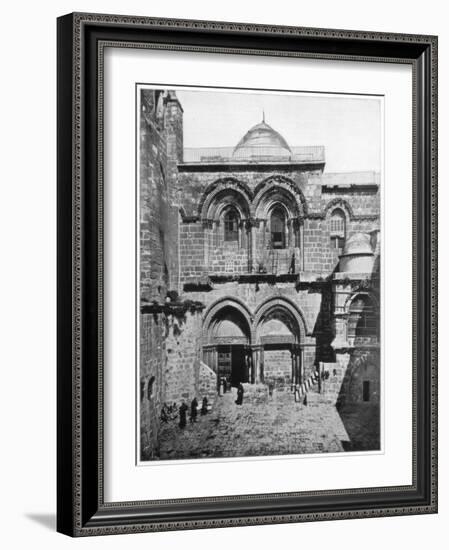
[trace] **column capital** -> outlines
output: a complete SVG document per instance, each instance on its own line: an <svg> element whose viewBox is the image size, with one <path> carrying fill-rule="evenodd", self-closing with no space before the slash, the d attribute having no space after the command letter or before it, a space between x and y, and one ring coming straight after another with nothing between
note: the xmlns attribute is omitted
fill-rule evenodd
<svg viewBox="0 0 449 550"><path fill-rule="evenodd" d="M247 230L251 230L254 227L259 227L259 224L260 220L256 218L251 217L245 220L246 228Z"/></svg>
<svg viewBox="0 0 449 550"><path fill-rule="evenodd" d="M263 349L263 345L259 343L257 344L251 344L250 347L252 351L261 351Z"/></svg>
<svg viewBox="0 0 449 550"><path fill-rule="evenodd" d="M213 219L205 218L201 220L202 222L203 229L212 229L213 227L214 220Z"/></svg>

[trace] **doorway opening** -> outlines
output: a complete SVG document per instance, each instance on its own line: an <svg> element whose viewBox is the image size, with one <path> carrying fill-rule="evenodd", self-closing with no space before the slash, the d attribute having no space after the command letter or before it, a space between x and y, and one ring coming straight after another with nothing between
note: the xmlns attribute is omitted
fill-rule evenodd
<svg viewBox="0 0 449 550"><path fill-rule="evenodd" d="M217 347L218 357L218 370L217 374L219 379L224 378L234 387L236 387L241 383L245 383L249 381L249 375L247 361L247 356L244 345L223 345Z"/></svg>

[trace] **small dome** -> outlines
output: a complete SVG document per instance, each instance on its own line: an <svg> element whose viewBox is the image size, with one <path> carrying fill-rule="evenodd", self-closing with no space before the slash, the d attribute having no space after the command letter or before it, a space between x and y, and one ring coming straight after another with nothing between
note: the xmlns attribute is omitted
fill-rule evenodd
<svg viewBox="0 0 449 550"><path fill-rule="evenodd" d="M238 143L233 152L233 159L259 157L267 157L284 158L289 159L292 153L290 148L285 139L276 131L270 126L264 120L250 129Z"/></svg>
<svg viewBox="0 0 449 550"><path fill-rule="evenodd" d="M339 258L339 271L349 273L360 273L371 274L374 266L374 254L370 240L370 235L363 233L356 233L349 238L346 242L343 253Z"/></svg>
<svg viewBox="0 0 449 550"><path fill-rule="evenodd" d="M356 233L347 239L343 252L342 256L353 255L373 255L373 250L371 244L371 238L369 234L363 233Z"/></svg>

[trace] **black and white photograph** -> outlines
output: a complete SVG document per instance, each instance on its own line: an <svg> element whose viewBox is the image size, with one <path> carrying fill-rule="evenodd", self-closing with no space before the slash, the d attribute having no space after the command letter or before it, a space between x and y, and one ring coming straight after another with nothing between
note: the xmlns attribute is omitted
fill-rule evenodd
<svg viewBox="0 0 449 550"><path fill-rule="evenodd" d="M136 85L136 230L138 246L136 292L137 358L137 460L141 465L155 461L328 454L381 452L383 419L381 249L383 138L383 98L379 96L236 89L200 88L144 83Z"/></svg>
<svg viewBox="0 0 449 550"><path fill-rule="evenodd" d="M447 2L396 3L380 0L370 7L354 0L310 2L181 1L147 2L141 0L38 3L5 3L1 92L3 144L2 173L2 346L2 547L8 550L73 550L78 538L83 550L169 550L272 550L285 543L303 549L386 550L398 540L402 550L439 550L447 537L449 518L449 432L443 423L449 416L449 368L439 368L449 327L449 257L437 236L449 234L449 164L437 152L449 150L449 62Z"/></svg>

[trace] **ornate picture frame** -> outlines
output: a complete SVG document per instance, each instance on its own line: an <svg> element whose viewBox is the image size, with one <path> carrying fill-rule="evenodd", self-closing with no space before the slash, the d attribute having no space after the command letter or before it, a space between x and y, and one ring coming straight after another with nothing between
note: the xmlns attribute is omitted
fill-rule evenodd
<svg viewBox="0 0 449 550"><path fill-rule="evenodd" d="M58 473L57 531L72 536L79 536L218 527L431 513L437 513L437 37L432 36L245 24L76 13L58 19L58 302ZM104 52L107 47L232 54L279 58L293 57L308 59L408 65L412 70L412 152L413 222L412 309L413 313L412 374L412 483L407 485L283 492L266 492L261 481L260 494L153 499L150 490L147 499L110 502L104 498L104 299L104 171L103 159L104 119Z"/></svg>

